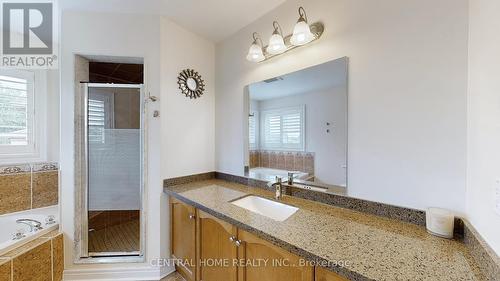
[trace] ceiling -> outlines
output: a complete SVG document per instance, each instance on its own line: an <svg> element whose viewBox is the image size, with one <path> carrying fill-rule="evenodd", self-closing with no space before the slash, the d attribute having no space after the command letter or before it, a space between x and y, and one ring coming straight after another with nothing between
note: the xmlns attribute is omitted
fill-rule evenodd
<svg viewBox="0 0 500 281"><path fill-rule="evenodd" d="M84 0L60 0L59 5L61 10L121 13L130 13L141 14L162 15L167 17L185 28L214 42L218 42L228 37L257 19L284 2L286 0L254 0L250 1L246 0Z"/></svg>
<svg viewBox="0 0 500 281"><path fill-rule="evenodd" d="M325 63L294 72L274 78L259 82L249 85L250 100L264 100L312 92L342 86L346 86L347 82L347 58L341 58L336 60Z"/></svg>
<svg viewBox="0 0 500 281"><path fill-rule="evenodd" d="M107 83L130 84L143 84L143 64L110 63L104 62L94 62L90 61L89 64L89 82L94 83Z"/></svg>

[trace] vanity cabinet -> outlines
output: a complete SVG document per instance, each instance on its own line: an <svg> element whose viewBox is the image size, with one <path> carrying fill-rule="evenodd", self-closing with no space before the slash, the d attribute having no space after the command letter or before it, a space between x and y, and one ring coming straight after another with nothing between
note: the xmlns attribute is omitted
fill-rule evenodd
<svg viewBox="0 0 500 281"><path fill-rule="evenodd" d="M315 271L315 281L349 281L349 280L336 274L336 273L330 271L319 266L316 266Z"/></svg>
<svg viewBox="0 0 500 281"><path fill-rule="evenodd" d="M199 265L198 276L197 280L210 281L237 281L237 268L234 261L237 261L237 247L234 242L237 236L237 228L230 224L214 217L202 211L198 210L197 218L198 226L197 233Z"/></svg>
<svg viewBox="0 0 500 281"><path fill-rule="evenodd" d="M170 198L171 228L171 240L172 258L180 260L176 265L176 269L189 281L195 281L196 275L196 210L195 208L180 201L172 197Z"/></svg>
<svg viewBox="0 0 500 281"><path fill-rule="evenodd" d="M238 281L273 280L296 281L314 281L314 266L301 264L299 257L280 248L252 234L242 230L238 230L238 240L239 244L238 251L238 257L240 260L240 265L238 268Z"/></svg>
<svg viewBox="0 0 500 281"><path fill-rule="evenodd" d="M263 281L267 280L286 281L349 281L334 273L322 268L306 264L302 261L300 257L268 242L246 231L240 229L211 215L179 201L171 197L170 201L171 219L172 254L173 258L188 261L175 265L178 272L188 281Z"/></svg>

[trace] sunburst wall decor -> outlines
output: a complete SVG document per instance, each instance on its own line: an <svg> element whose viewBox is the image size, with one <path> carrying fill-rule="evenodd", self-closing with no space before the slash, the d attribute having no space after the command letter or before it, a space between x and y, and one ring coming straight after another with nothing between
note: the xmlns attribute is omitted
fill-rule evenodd
<svg viewBox="0 0 500 281"><path fill-rule="evenodd" d="M203 95L205 86L204 81L201 77L201 75L197 72L192 69L185 69L180 72L178 78L178 82L179 88L184 95L189 98L194 99L201 97Z"/></svg>

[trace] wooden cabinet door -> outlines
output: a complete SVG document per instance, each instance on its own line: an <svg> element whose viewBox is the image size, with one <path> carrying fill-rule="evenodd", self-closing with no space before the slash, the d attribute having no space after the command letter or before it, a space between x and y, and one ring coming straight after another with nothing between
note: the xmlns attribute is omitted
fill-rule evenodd
<svg viewBox="0 0 500 281"><path fill-rule="evenodd" d="M315 271L315 281L349 281L349 280L333 272L319 266L316 266Z"/></svg>
<svg viewBox="0 0 500 281"><path fill-rule="evenodd" d="M234 262L237 258L237 246L230 240L236 240L237 228L208 214L198 210L197 218L198 224L198 252L199 262L198 275L197 281L237 281L237 269Z"/></svg>
<svg viewBox="0 0 500 281"><path fill-rule="evenodd" d="M238 230L238 238L241 244L238 248L238 258L240 261L240 265L238 268L238 281L265 281L269 280L278 281L313 281L314 277L314 267L309 265L304 265L300 261L299 257L284 250L254 235L242 230Z"/></svg>
<svg viewBox="0 0 500 281"><path fill-rule="evenodd" d="M176 266L177 271L186 279L189 281L195 281L196 273L196 221L195 216L196 212L195 208L184 203L172 197L170 198L171 224L171 240L172 258L182 260L182 262L178 262Z"/></svg>

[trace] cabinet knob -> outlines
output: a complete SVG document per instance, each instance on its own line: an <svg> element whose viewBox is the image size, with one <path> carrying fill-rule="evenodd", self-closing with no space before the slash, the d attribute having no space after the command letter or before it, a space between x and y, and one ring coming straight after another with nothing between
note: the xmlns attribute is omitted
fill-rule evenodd
<svg viewBox="0 0 500 281"><path fill-rule="evenodd" d="M193 214L189 214L189 219L191 219L191 220L195 218L195 215Z"/></svg>
<svg viewBox="0 0 500 281"><path fill-rule="evenodd" d="M231 242L235 242L236 241L236 237L234 236L230 236L229 239Z"/></svg>
<svg viewBox="0 0 500 281"><path fill-rule="evenodd" d="M241 240L237 240L234 242L237 247L241 246L242 242Z"/></svg>

